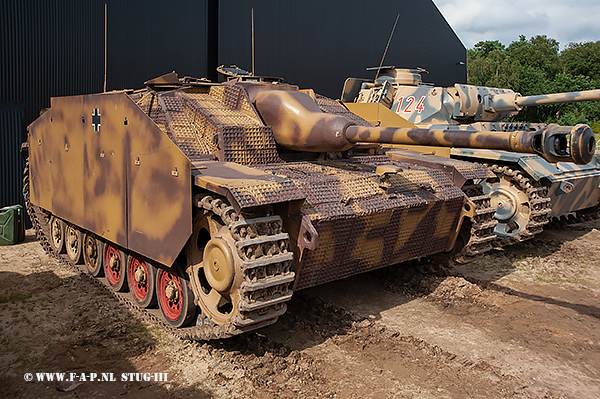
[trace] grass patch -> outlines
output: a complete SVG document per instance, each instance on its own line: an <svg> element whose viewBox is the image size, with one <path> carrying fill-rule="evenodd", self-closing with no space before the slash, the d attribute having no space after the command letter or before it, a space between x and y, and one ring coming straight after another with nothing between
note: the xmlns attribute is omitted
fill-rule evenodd
<svg viewBox="0 0 600 399"><path fill-rule="evenodd" d="M590 286L590 282L585 279L588 277L587 272L588 268L584 267L576 268L562 262L557 262L549 258L544 258L536 256L532 256L518 260L513 263L516 272L521 274L537 282L555 284L573 284L583 286ZM580 265L587 263L585 260L574 259L572 262Z"/></svg>

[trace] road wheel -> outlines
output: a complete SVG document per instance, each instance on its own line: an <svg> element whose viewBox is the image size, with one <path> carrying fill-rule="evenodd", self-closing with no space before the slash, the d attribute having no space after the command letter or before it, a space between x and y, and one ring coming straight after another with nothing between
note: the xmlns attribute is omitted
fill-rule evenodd
<svg viewBox="0 0 600 399"><path fill-rule="evenodd" d="M59 254L65 252L65 226L63 221L53 215L50 219L50 243L55 253Z"/></svg>
<svg viewBox="0 0 600 399"><path fill-rule="evenodd" d="M118 292L126 290L127 286L125 283L126 281L126 257L123 251L119 249L111 243L106 243L104 246L102 261L103 259L104 272L108 283L112 290Z"/></svg>
<svg viewBox="0 0 600 399"><path fill-rule="evenodd" d="M235 247L235 241L227 227L222 224L221 219L215 216L213 212L205 211L195 217L194 230L191 237L188 257L200 306L205 316L215 323L224 324L233 321L234 316L239 314L238 304L241 298L239 278L235 279L240 267L241 260Z"/></svg>
<svg viewBox="0 0 600 399"><path fill-rule="evenodd" d="M128 286L134 300L143 308L151 307L157 304L156 291L156 277L157 269L152 262L148 261L137 255L130 255L127 268L127 276Z"/></svg>
<svg viewBox="0 0 600 399"><path fill-rule="evenodd" d="M102 242L96 238L96 236L90 233L86 233L84 236L84 263L89 273L94 276L100 276L103 274L102 263Z"/></svg>
<svg viewBox="0 0 600 399"><path fill-rule="evenodd" d="M159 268L156 281L156 292L159 306L165 320L172 326L176 328L186 326L192 321L196 314L196 308L193 302L193 294L189 285L189 281L177 263L171 268Z"/></svg>
<svg viewBox="0 0 600 399"><path fill-rule="evenodd" d="M83 261L83 232L75 226L71 224L67 224L65 228L65 239L66 251L69 258L73 263L78 264Z"/></svg>
<svg viewBox="0 0 600 399"><path fill-rule="evenodd" d="M551 201L547 194L547 188L527 177L520 171L511 169L507 166L492 165L491 169L498 177L497 182L487 182L483 184L483 191L491 197L491 206L496 209L495 218L499 222L494 231L498 237L498 245L506 245L522 241L542 232L544 225L548 223L548 216L551 211Z"/></svg>

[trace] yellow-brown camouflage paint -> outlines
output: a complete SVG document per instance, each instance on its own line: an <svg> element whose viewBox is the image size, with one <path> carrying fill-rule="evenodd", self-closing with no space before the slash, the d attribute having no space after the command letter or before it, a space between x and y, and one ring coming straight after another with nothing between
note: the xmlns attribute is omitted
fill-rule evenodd
<svg viewBox="0 0 600 399"><path fill-rule="evenodd" d="M259 91L255 98L255 105L266 124L272 126L275 139L279 145L292 150L317 152L344 151L351 148L353 144L348 142L344 136L344 130L353 123L346 118L335 115L329 115L322 112L308 94L302 92L294 91L266 90Z"/></svg>
<svg viewBox="0 0 600 399"><path fill-rule="evenodd" d="M84 126L82 121L87 117L87 113L83 109L83 95L58 99L53 97L51 104L62 103L59 107L49 109L29 126L29 143L31 202L47 210L57 209L69 223L79 223L84 221L83 180L83 156ZM70 179L66 182L63 177L64 171L71 171Z"/></svg>
<svg viewBox="0 0 600 399"><path fill-rule="evenodd" d="M430 154L481 162L491 163L498 161L505 165L514 165L536 181L547 187L552 205L551 217L571 216L587 209L593 209L600 205L600 167L597 156L592 158L594 143L591 130L588 126L561 127L529 123L499 122L503 119L514 115L525 106L600 100L600 90L525 96L508 89L456 84L451 87L436 87L422 82L417 70L387 68L381 72L377 83L364 79L349 78L345 81L342 99L347 107L363 117L372 118L365 108L356 107L369 105L384 107L383 92L393 93L394 102L387 102L389 109L400 118L421 128L445 130L461 130L466 132L487 131L509 132L518 131L543 131L542 139L537 147L540 153L545 153L545 160L540 157L486 149L477 149L469 142L464 143L468 148L448 148L416 145L408 143L401 146L423 153L418 157L411 155L412 159L430 166L444 163L436 161L432 163L425 159ZM570 140L570 157L580 165L569 164L562 156L556 157L554 152ZM556 129L561 130L565 139L543 143L545 137L550 137ZM391 154L392 159L398 159L397 154ZM460 184L452 173L453 181ZM387 124L381 123L381 126L394 126ZM575 132L572 136L569 129Z"/></svg>
<svg viewBox="0 0 600 399"><path fill-rule="evenodd" d="M600 205L600 161L597 155L590 163L583 165L575 165L571 163L560 162L556 164L551 164L536 156L513 154L501 151L470 149L452 148L451 153L453 157L478 160L482 162L491 163L499 161L505 164L517 164L530 176L537 181L543 181L548 188L552 204L552 211L548 217L559 217L577 211ZM566 192L560 187L563 182L573 184L572 192Z"/></svg>
<svg viewBox="0 0 600 399"><path fill-rule="evenodd" d="M551 125L539 131L487 132L413 128L397 128L358 126L345 117L323 113L308 94L296 91L271 90L264 88L254 96L256 108L265 122L272 126L274 138L279 145L291 150L317 152L344 151L350 149L353 143L364 142L398 144L414 144L436 146L496 149L528 153L537 153L550 161L568 160L578 163L587 163L592 159L595 148L594 134L588 126L563 127L556 125ZM556 139L560 136L566 144L568 135L572 142L570 152L560 153L556 151Z"/></svg>
<svg viewBox="0 0 600 399"><path fill-rule="evenodd" d="M408 121L420 127L446 126L450 128L459 124L469 124L475 122L496 122L515 115L526 106L531 106L600 100L600 90L594 90L526 96L509 89L459 84L448 87L436 87L430 84L424 84L418 70L395 68L384 68L379 76L377 83L366 79L349 78L345 81L341 99L346 102L367 103L383 103ZM391 93L392 101L382 98L383 91ZM420 111L415 108L415 104L421 104Z"/></svg>
<svg viewBox="0 0 600 399"><path fill-rule="evenodd" d="M191 233L191 163L173 143L140 109L124 92L95 95L53 98L51 108L29 126L30 143L41 143L32 150L30 171L32 191L31 202L78 226L110 241L167 265L172 265ZM96 132L92 123L94 109L99 111L101 124Z"/></svg>
<svg viewBox="0 0 600 399"><path fill-rule="evenodd" d="M591 90L571 92L547 94L542 95L522 96L517 97L515 101L517 105L522 107L529 106L555 104L590 101L596 101L600 100L600 89L594 89L596 90Z"/></svg>
<svg viewBox="0 0 600 399"><path fill-rule="evenodd" d="M380 103L344 103L344 106L352 112L362 117L375 126L390 127L416 127L416 126L389 109Z"/></svg>
<svg viewBox="0 0 600 399"><path fill-rule="evenodd" d="M399 144L412 144L433 146L479 148L493 149L527 153L536 153L551 162L561 160L584 164L590 162L594 155L595 149L595 140L593 132L588 125L578 125L574 127L564 127L556 125L550 125L539 131L487 132L456 130L443 130L437 129L349 126L345 132L346 139L351 142L369 142ZM571 144L570 151L561 152L557 151L559 141L565 143L570 136Z"/></svg>

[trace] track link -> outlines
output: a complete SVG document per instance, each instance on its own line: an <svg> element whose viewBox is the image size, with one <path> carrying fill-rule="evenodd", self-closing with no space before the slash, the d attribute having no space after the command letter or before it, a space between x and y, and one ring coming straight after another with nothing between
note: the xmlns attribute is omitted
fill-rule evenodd
<svg viewBox="0 0 600 399"><path fill-rule="evenodd" d="M468 184L462 188L469 198L475 205L475 215L471 221L471 227L468 241L462 250L453 259L459 263L467 263L473 260L482 254L493 249L493 243L496 238L494 230L499 222L494 218L495 210L491 205L491 196L483 193L481 186L474 184Z"/></svg>
<svg viewBox="0 0 600 399"><path fill-rule="evenodd" d="M553 217L550 221L551 224L556 227L561 227L565 225L570 225L600 219L600 205L585 209L580 210L570 213L556 217Z"/></svg>
<svg viewBox="0 0 600 399"><path fill-rule="evenodd" d="M209 209L219 216L227 223L232 235L236 240L238 251L242 257L244 281L242 285L242 300L239 305L239 312L230 323L222 324L213 323L199 311L195 325L175 329L164 321L160 309L143 309L134 302L130 293L115 292L109 288L106 278L97 278L87 273L84 265L74 265L65 254L58 254L54 252L49 241L50 236L49 221L51 215L29 201L29 169L27 164L24 171L23 192L27 210L39 242L47 254L72 270L76 271L119 301L140 318L182 339L202 341L225 338L261 328L274 323L287 309L286 302L292 298L291 287L295 278L293 270L293 254L289 249L289 237L282 229L282 222L279 216L262 216L245 219L243 215L238 215L222 198L206 196L202 206ZM252 248L253 254L249 256L243 251Z"/></svg>
<svg viewBox="0 0 600 399"><path fill-rule="evenodd" d="M256 329L276 322L278 317L284 314L287 307L286 302L290 300L293 294L291 287L295 277L293 269L293 254L289 248L289 235L283 232L282 221L279 216L270 214L270 210L265 210L260 214L251 216L239 214L221 198L207 195L196 201L198 206L219 216L227 225L231 235L235 241L237 254L241 259L241 270L243 277L240 292L241 300L238 306L239 313L234 318L229 328L230 332L229 336ZM200 314L198 324L212 324L207 316Z"/></svg>

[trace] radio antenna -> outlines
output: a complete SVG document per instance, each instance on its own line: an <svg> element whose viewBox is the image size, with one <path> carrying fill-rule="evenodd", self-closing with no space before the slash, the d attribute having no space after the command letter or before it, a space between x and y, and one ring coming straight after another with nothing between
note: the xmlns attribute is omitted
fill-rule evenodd
<svg viewBox="0 0 600 399"><path fill-rule="evenodd" d="M104 11L104 65L104 77L103 92L106 92L107 80L107 3L105 3Z"/></svg>
<svg viewBox="0 0 600 399"><path fill-rule="evenodd" d="M252 25L251 39L252 37L252 76L255 76L255 44L254 25L254 10L252 7L251 11Z"/></svg>
<svg viewBox="0 0 600 399"><path fill-rule="evenodd" d="M385 58L387 51L394 33L399 17L399 14L398 13L392 30L385 49L384 53L379 66L377 70L376 76L374 81L376 81L378 77Z"/></svg>

